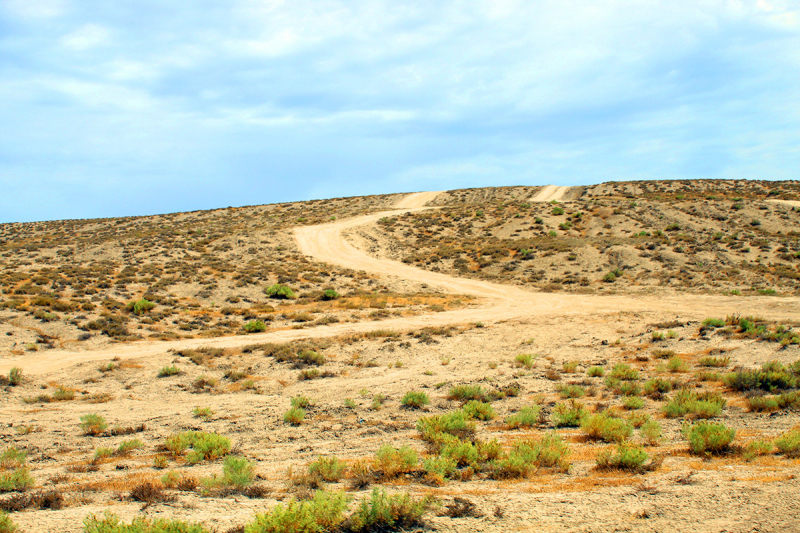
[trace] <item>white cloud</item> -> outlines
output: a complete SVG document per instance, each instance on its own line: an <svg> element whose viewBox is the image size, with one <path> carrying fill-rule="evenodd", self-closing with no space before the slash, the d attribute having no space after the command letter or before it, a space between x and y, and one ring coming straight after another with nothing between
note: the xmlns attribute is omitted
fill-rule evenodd
<svg viewBox="0 0 800 533"><path fill-rule="evenodd" d="M63 14L66 8L66 2L63 0L6 0L4 7L12 13L23 18L34 19L41 19L54 18Z"/></svg>
<svg viewBox="0 0 800 533"><path fill-rule="evenodd" d="M108 29L102 26L90 23L86 24L62 37L61 44L66 48L78 51L83 51L106 45L110 43L110 33Z"/></svg>

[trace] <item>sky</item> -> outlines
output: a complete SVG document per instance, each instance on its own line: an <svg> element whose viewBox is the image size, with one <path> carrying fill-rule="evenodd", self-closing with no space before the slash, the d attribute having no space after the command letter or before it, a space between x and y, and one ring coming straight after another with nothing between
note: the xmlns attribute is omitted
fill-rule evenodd
<svg viewBox="0 0 800 533"><path fill-rule="evenodd" d="M87 0L0 0L0 222L127 216L355 195L509 185L575 185L617 180L723 178L797 180L800 167L800 4L795 0L473 0L344 0L129 0L122 2Z"/></svg>

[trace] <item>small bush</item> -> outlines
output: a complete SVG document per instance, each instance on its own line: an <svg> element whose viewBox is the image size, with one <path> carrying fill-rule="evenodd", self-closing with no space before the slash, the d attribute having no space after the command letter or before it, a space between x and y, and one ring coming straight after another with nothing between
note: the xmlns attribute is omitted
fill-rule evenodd
<svg viewBox="0 0 800 533"><path fill-rule="evenodd" d="M12 367L9 372L8 381L9 385L14 386L19 385L22 381L22 369L18 367Z"/></svg>
<svg viewBox="0 0 800 533"><path fill-rule="evenodd" d="M374 469L382 474L384 478L390 479L396 477L401 474L409 472L417 468L418 462L418 457L416 452L408 446L403 446L399 449L388 445L384 445L378 450L374 464Z"/></svg>
<svg viewBox="0 0 800 533"><path fill-rule="evenodd" d="M644 400L638 397L634 396L627 396L623 402L623 407L628 410L634 410L641 409L644 405Z"/></svg>
<svg viewBox="0 0 800 533"><path fill-rule="evenodd" d="M577 361L567 361L562 364L562 371L565 373L575 373L577 368L579 364Z"/></svg>
<svg viewBox="0 0 800 533"><path fill-rule="evenodd" d="M0 533L15 533L18 529L16 525L11 519L5 511L0 511Z"/></svg>
<svg viewBox="0 0 800 533"><path fill-rule="evenodd" d="M97 414L87 414L80 417L81 422L80 427L85 435L90 435L94 436L102 434L107 428L106 420L101 416Z"/></svg>
<svg viewBox="0 0 800 533"><path fill-rule="evenodd" d="M561 397L566 399L569 398L583 398L586 394L586 389L585 389L579 385L560 385L557 389Z"/></svg>
<svg viewBox="0 0 800 533"><path fill-rule="evenodd" d="M633 471L640 471L644 469L644 463L648 460L648 455L642 447L627 443L621 443L617 445L616 452L612 454L610 451L603 451L599 453L596 460L598 468L603 469L615 469Z"/></svg>
<svg viewBox="0 0 800 533"><path fill-rule="evenodd" d="M0 472L0 492L21 491L26 490L34 485L34 480L30 475L27 467L22 466L8 472Z"/></svg>
<svg viewBox="0 0 800 533"><path fill-rule="evenodd" d="M725 320L721 319L711 318L707 318L702 321L702 326L706 328L720 328L725 326L726 324Z"/></svg>
<svg viewBox="0 0 800 533"><path fill-rule="evenodd" d="M672 356L669 360L667 364L667 368L669 372L675 373L680 372L684 372L688 371L688 367L687 363L677 356Z"/></svg>
<svg viewBox="0 0 800 533"><path fill-rule="evenodd" d="M641 426L640 434L647 444L654 446L658 445L662 438L662 429L659 423L654 420L649 420Z"/></svg>
<svg viewBox="0 0 800 533"><path fill-rule="evenodd" d="M382 489L375 488L369 498L362 500L352 515L348 518L345 529L352 532L401 530L421 525L421 519L430 504L429 498L414 500L406 492L390 496Z"/></svg>
<svg viewBox="0 0 800 533"><path fill-rule="evenodd" d="M225 485L238 488L242 488L251 484L254 478L253 464L247 458L236 456L227 456L223 465L223 476L222 480Z"/></svg>
<svg viewBox="0 0 800 533"><path fill-rule="evenodd" d="M328 289L324 291L322 296L322 300L334 300L339 298L341 296L335 290L331 289Z"/></svg>
<svg viewBox="0 0 800 533"><path fill-rule="evenodd" d="M590 440L601 440L607 442L613 442L620 443L628 439L632 435L633 429L626 421L603 414L596 414L584 418L581 424L581 428Z"/></svg>
<svg viewBox="0 0 800 533"><path fill-rule="evenodd" d="M318 477L327 482L337 482L342 478L347 467L345 462L335 457L331 457L319 456L317 460L308 465L308 470L310 475Z"/></svg>
<svg viewBox="0 0 800 533"><path fill-rule="evenodd" d="M515 366L528 368L529 369L533 367L535 360L533 354L517 354L514 360Z"/></svg>
<svg viewBox="0 0 800 533"><path fill-rule="evenodd" d="M124 524L116 515L106 512L102 519L94 515L90 515L84 519L84 533L206 533L212 532L199 524L193 524L177 520L136 518L129 524Z"/></svg>
<svg viewBox="0 0 800 533"><path fill-rule="evenodd" d="M302 395L291 398L290 402L292 407L301 408L306 408L313 405L313 401L309 398L305 396Z"/></svg>
<svg viewBox="0 0 800 533"><path fill-rule="evenodd" d="M471 400L462 407L463 412L471 419L476 419L486 421L493 419L496 415L495 411L489 403L482 402L474 400Z"/></svg>
<svg viewBox="0 0 800 533"><path fill-rule="evenodd" d="M453 477L457 470L457 462L452 458L439 455L428 458L423 461L423 469L426 475L428 481L436 485L442 485L445 480Z"/></svg>
<svg viewBox="0 0 800 533"><path fill-rule="evenodd" d="M213 460L225 455L230 451L231 443L229 438L213 433L190 431L168 437L164 446L176 456L183 454L186 450L191 448L191 452L187 456L187 461L193 464L205 460Z"/></svg>
<svg viewBox="0 0 800 533"><path fill-rule="evenodd" d="M207 422L211 419L213 415L213 410L209 407L202 407L198 406L193 409L193 414L195 418L202 418Z"/></svg>
<svg viewBox="0 0 800 533"><path fill-rule="evenodd" d="M15 447L11 447L0 454L0 469L4 470L21 467L25 465L28 452L20 450Z"/></svg>
<svg viewBox="0 0 800 533"><path fill-rule="evenodd" d="M117 455L126 455L135 450L144 447L143 443L137 439L133 439L131 440L124 441L119 444L117 449L114 453Z"/></svg>
<svg viewBox="0 0 800 533"><path fill-rule="evenodd" d="M300 425L303 421L307 412L303 408L297 407L292 407L285 413L283 418L284 422L296 426Z"/></svg>
<svg viewBox="0 0 800 533"><path fill-rule="evenodd" d="M541 407L537 405L534 406L524 407L517 413L511 416L507 417L505 421L509 428L514 429L521 427L532 427L538 424Z"/></svg>
<svg viewBox="0 0 800 533"><path fill-rule="evenodd" d="M254 320L247 323L243 325L243 328L246 333L259 333L265 331L267 328L266 324L261 320Z"/></svg>
<svg viewBox="0 0 800 533"><path fill-rule="evenodd" d="M735 435L735 430L731 429L720 423L701 422L693 425L685 425L681 432L688 441L692 452L699 455L709 455L727 452Z"/></svg>
<svg viewBox="0 0 800 533"><path fill-rule="evenodd" d="M628 364L624 363L618 363L614 365L609 377L621 380L630 381L638 379L639 375L638 371L632 368Z"/></svg>
<svg viewBox="0 0 800 533"><path fill-rule="evenodd" d="M588 377L603 377L605 374L605 368L601 366L593 366L589 368L588 368L586 372Z"/></svg>
<svg viewBox="0 0 800 533"><path fill-rule="evenodd" d="M264 291L267 296L271 298L280 299L293 299L296 297L294 293L291 288L285 285L278 284L274 284L266 288Z"/></svg>
<svg viewBox="0 0 800 533"><path fill-rule="evenodd" d="M675 418L687 415L692 415L697 418L702 418L706 419L716 417L726 405L726 400L718 393L709 392L700 394L692 390L686 389L681 389L675 395L672 400L663 406L662 410L668 418Z"/></svg>
<svg viewBox="0 0 800 533"><path fill-rule="evenodd" d="M553 468L563 472L569 471L570 465L568 458L571 452L568 447L556 432L550 432L540 440L528 439L516 442L508 454L495 460L492 464L491 477L496 479L509 478L525 478L539 468Z"/></svg>
<svg viewBox="0 0 800 533"><path fill-rule="evenodd" d="M747 461L751 461L757 457L769 454L772 452L775 446L772 442L761 440L756 440L748 443L744 450L743 458Z"/></svg>
<svg viewBox="0 0 800 533"><path fill-rule="evenodd" d="M470 400L476 400L481 401L486 398L485 390L479 385L458 385L450 389L448 393L448 399L466 402Z"/></svg>
<svg viewBox="0 0 800 533"><path fill-rule="evenodd" d="M762 396L753 396L748 398L748 410L751 412L769 412L778 411L780 408L778 401L776 397Z"/></svg>
<svg viewBox="0 0 800 533"><path fill-rule="evenodd" d="M672 391L673 387L672 381L660 378L651 378L644 383L643 390L644 394L651 397L659 398L664 394Z"/></svg>
<svg viewBox="0 0 800 533"><path fill-rule="evenodd" d="M419 418L415 427L425 441L434 442L440 434L449 434L461 438L474 434L476 425L462 410L459 410L448 413Z"/></svg>
<svg viewBox="0 0 800 533"><path fill-rule="evenodd" d="M555 427L579 427L582 421L588 414L583 404L574 400L570 400L569 402L556 404L553 411L552 420Z"/></svg>
<svg viewBox="0 0 800 533"><path fill-rule="evenodd" d="M255 521L245 526L244 533L313 533L337 530L344 520L344 515L349 499L343 492L329 493L318 489L314 494L313 500L298 502L293 499L285 504L278 504L266 513L255 515Z"/></svg>
<svg viewBox="0 0 800 533"><path fill-rule="evenodd" d="M168 377L180 374L180 370L174 365L169 365L171 366L166 366L161 368L158 373L158 378Z"/></svg>
<svg viewBox="0 0 800 533"><path fill-rule="evenodd" d="M703 357L698 360L698 365L702 367L709 367L718 368L725 367L729 366L730 362L730 357L727 356L723 357L713 357L709 356L707 357Z"/></svg>
<svg viewBox="0 0 800 533"><path fill-rule="evenodd" d="M779 453L792 458L800 457L800 428L796 428L783 434L777 439L774 441Z"/></svg>
<svg viewBox="0 0 800 533"><path fill-rule="evenodd" d="M409 391L402 397L401 404L406 407L418 409L425 406L429 404L430 402L428 395L424 392L419 392Z"/></svg>
<svg viewBox="0 0 800 533"><path fill-rule="evenodd" d="M151 310L155 307L155 304L145 299L139 299L141 300L129 302L126 306L126 310L133 312L135 315L140 316Z"/></svg>

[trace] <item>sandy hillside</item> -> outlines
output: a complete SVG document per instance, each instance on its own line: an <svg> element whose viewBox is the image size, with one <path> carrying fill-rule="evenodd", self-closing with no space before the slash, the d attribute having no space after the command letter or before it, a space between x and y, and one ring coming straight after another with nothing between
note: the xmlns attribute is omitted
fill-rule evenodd
<svg viewBox="0 0 800 533"><path fill-rule="evenodd" d="M278 206L248 208L247 225L236 226L230 213L171 215L163 220L94 221L89 228L106 239L59 255L58 224L4 229L3 299L5 337L27 341L3 346L0 370L7 377L1 403L4 450L24 450L26 457L7 451L0 472L0 504L23 531L80 531L86 515L110 510L128 522L138 516L188 520L218 531L234 531L275 506L310 497L314 489L343 490L355 501L368 500L374 487L431 500L422 520L408 527L456 531L789 531L797 529L800 381L800 302L793 284L798 240L795 184L645 182L580 188L500 188L339 200L340 217L323 202L296 208L274 228L258 226ZM206 261L204 278L175 282L155 293L145 245L111 259L104 282L77 274L87 248L137 244L146 228L160 228L149 239L182 231L180 244L159 244L189 271L193 261ZM196 252L198 230L208 250L241 255L240 235L263 231L265 271L253 259L246 274L237 255L228 255L232 270L211 266L211 252ZM529 279L542 258L584 274L587 284ZM217 434L219 454L175 449L175 436L188 431ZM247 458L256 477L239 487L221 481L226 455ZM312 474L319 456L339 458L347 468L327 482ZM96 305L83 320L54 308L54 302L82 305L80 299ZM129 334L114 336L82 325L103 320L123 325ZM297 298L271 299L263 290L282 283L294 288ZM178 289L213 281L212 301ZM690 283L660 283L670 267L691 275ZM758 257L743 254L735 243L760 240ZM143 297L157 305L138 314L124 306ZM303 420L286 418L292 403L306 404ZM714 431L716 447L702 451L701 431ZM439 251L464 241L459 257L443 258ZM743 206L719 221L717 203ZM243 335L244 325L261 320L266 331ZM88 427L86 414L104 418L107 427ZM192 234L171 224L193 216ZM681 257L672 263L652 259L669 251ZM571 225L559 231L547 229L568 216ZM474 269L473 254L493 261ZM122 307L106 305L115 290ZM203 316L194 330L179 326ZM22 368L22 380L12 379L11 368ZM613 267L620 270L613 281L603 278ZM236 309L226 315L217 299ZM730 261L740 273L721 271ZM708 270L696 270L708 253ZM519 259L521 245L533 258ZM236 287L245 274L253 281Z"/></svg>

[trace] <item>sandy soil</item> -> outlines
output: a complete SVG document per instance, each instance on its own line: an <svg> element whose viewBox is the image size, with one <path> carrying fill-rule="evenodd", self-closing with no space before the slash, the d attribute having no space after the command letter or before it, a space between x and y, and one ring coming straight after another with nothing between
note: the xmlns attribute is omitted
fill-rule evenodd
<svg viewBox="0 0 800 533"><path fill-rule="evenodd" d="M9 388L0 408L6 426L0 434L5 444L28 448L32 471L40 485L60 488L77 502L63 510L24 511L13 515L24 531L78 531L86 513L112 510L126 519L141 515L198 520L223 532L293 494L286 487L286 468L301 466L320 454L335 454L350 461L370 457L383 442L425 450L413 428L419 414L400 408L399 400L407 390L427 390L434 400L425 414L445 412L459 406L446 398L447 384L480 382L490 387L519 383L524 394L495 404L501 419L542 395L552 405L557 396L546 372L569 361L580 361L579 372L591 365L633 360L644 372L657 373L655 357L634 358L659 347L673 350L694 363L701 354L721 349L732 357L731 365L751 366L776 358L788 363L799 358L796 345L780 350L775 344L697 334L703 318L754 315L778 322L800 323L800 298L702 296L698 295L641 296L534 293L518 287L443 275L365 253L346 238L348 232L394 214L426 210L439 192L408 194L390 211L294 229L299 250L321 262L420 284L428 289L478 297L471 307L425 315L232 337L121 344L92 351L51 350L0 359L1 373L16 365L32 378L21 388ZM405 479L389 486L434 495L445 502L458 495L476 502L481 518L429 517L430 526L443 531L647 531L759 532L800 530L794 510L800 502L797 460L766 456L748 464L734 457L705 461L689 455L680 440L680 420L661 420L668 440L658 451L669 455L659 470L645 475L595 472L592 465L598 445L584 442L576 429L565 432L575 449L574 469L568 474L544 475L517 482L478 480L433 488ZM169 434L190 428L230 435L242 454L252 459L271 494L264 499L202 497L199 493L181 493L176 501L144 508L125 496L136 479L152 479L164 473L151 467L154 451ZM100 472L60 479L68 465L84 464L98 446L117 445L124 437L86 437L77 430L77 419L85 412L97 412L121 426L145 423L148 430L138 435L147 450L102 464ZM327 339L332 343L324 351L334 378L298 382L296 369L241 348L258 343L295 341L302 339ZM772 438L799 423L797 413L746 414L738 397L726 411L723 421L740 429L741 439ZM291 397L301 394L318 400L307 424L294 428L280 421ZM77 390L81 401L27 405L21 399L60 385ZM192 365L176 351L202 347L226 348L228 353L206 366ZM247 390L225 381L224 372L237 368L256 378L254 389ZM499 438L506 444L512 437L499 421L481 424L481 438ZM514 366L514 356L524 351L540 355L532 371L523 372ZM190 467L179 462L175 467L199 477L220 471L219 463ZM222 384L210 392L187 385L202 376L216 376ZM209 423L190 418L191 408L207 404L216 414ZM568 188L544 189L537 196L542 202L564 197ZM650 339L651 331L674 329L674 337L657 346ZM399 332L398 337L344 339L377 330ZM159 367L178 364L182 375L155 379ZM371 410L368 404L378 393L388 397L385 409ZM449 333L419 334L422 328L458 326ZM526 432L513 432L513 437L542 435L545 427ZM113 359L120 367L108 373L97 368ZM113 399L88 406L89 399L106 393ZM342 407L344 398L356 398L355 410ZM658 404L648 400L647 411L658 415ZM597 396L597 404L620 400Z"/></svg>

